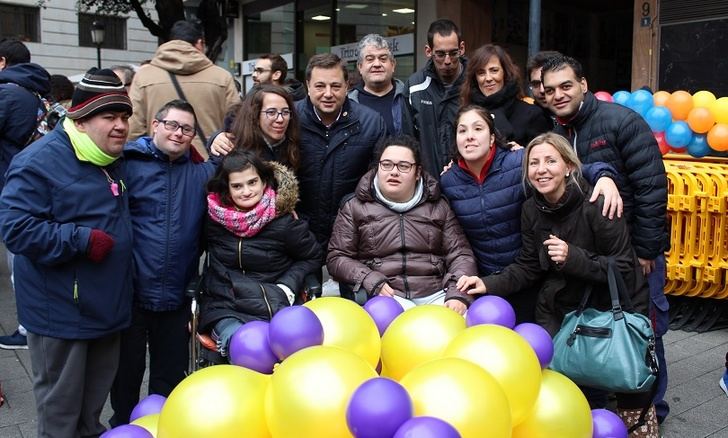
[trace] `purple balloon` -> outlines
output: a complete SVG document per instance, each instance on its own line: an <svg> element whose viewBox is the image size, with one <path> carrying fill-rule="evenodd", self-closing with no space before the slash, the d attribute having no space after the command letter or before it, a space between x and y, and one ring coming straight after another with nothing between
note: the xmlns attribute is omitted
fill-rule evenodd
<svg viewBox="0 0 728 438"><path fill-rule="evenodd" d="M549 333L544 328L537 324L531 323L523 323L518 325L514 329L514 331L520 334L530 345L536 354L543 369L549 364L553 357L554 351L553 341Z"/></svg>
<svg viewBox="0 0 728 438"><path fill-rule="evenodd" d="M126 425L121 425L109 430L102 434L100 438L153 438L153 435L143 427L136 425L128 424Z"/></svg>
<svg viewBox="0 0 728 438"><path fill-rule="evenodd" d="M282 309L275 314L270 322L269 329L269 340L270 348L280 360L282 360L299 350L308 347L322 344L324 336L323 327L320 321L313 311L306 307L302 306L290 306Z"/></svg>
<svg viewBox="0 0 728 438"><path fill-rule="evenodd" d="M137 403L137 405L132 410L129 421L130 423L141 417L148 415L160 413L163 406L166 400L166 397L156 394L151 394Z"/></svg>
<svg viewBox="0 0 728 438"><path fill-rule="evenodd" d="M466 315L466 323L468 327L483 324L494 324L504 326L508 328L513 328L516 320L515 313L511 305L504 299L500 297L492 295L485 295L474 301L469 308Z"/></svg>
<svg viewBox="0 0 728 438"><path fill-rule="evenodd" d="M376 296L365 303L364 308L374 320L379 332L380 336L382 336L389 325L398 315L404 312L402 305L395 299L391 297L381 296Z"/></svg>
<svg viewBox="0 0 728 438"><path fill-rule="evenodd" d="M369 438L392 437L402 424L413 416L413 407L412 402L405 388L398 383L388 378L379 377L370 379L359 386L352 396L347 408L346 417L349 429L356 438Z"/></svg>
<svg viewBox="0 0 728 438"><path fill-rule="evenodd" d="M595 409L591 410L593 422L593 433L592 438L628 438L628 430L625 424L617 414L605 409Z"/></svg>
<svg viewBox="0 0 728 438"><path fill-rule="evenodd" d="M245 324L238 329L231 338L229 346L230 356L230 362L235 365L241 366L265 374L272 374L274 366L279 360L269 346L269 323L264 321L253 321Z"/></svg>
<svg viewBox="0 0 728 438"><path fill-rule="evenodd" d="M457 430L450 424L438 418L425 416L421 417L414 417L403 424L397 431L393 438L460 438L461 436Z"/></svg>

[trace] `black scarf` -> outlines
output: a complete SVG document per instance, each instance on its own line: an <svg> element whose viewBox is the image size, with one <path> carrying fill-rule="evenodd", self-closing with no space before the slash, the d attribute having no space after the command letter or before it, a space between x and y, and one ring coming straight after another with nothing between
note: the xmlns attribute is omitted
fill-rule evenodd
<svg viewBox="0 0 728 438"><path fill-rule="evenodd" d="M578 180L573 180L568 181L563 195L556 204L551 204L537 191L533 188L533 199L541 213L557 218L562 218L566 216L582 203L588 191L588 185L583 179L579 178Z"/></svg>
<svg viewBox="0 0 728 438"><path fill-rule="evenodd" d="M502 89L495 93L489 96L485 96L478 87L477 81L473 81L471 85L470 97L471 103L476 104L485 108L490 111L499 110L503 111L506 117L510 117L513 111L513 107L519 90L515 82L507 82Z"/></svg>

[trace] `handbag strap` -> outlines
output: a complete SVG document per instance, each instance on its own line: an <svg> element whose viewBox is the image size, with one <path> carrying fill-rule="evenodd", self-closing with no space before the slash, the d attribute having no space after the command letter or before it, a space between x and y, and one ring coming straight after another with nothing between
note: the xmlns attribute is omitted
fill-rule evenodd
<svg viewBox="0 0 728 438"><path fill-rule="evenodd" d="M186 97L177 79L175 74L169 71L167 71L169 75L179 97L183 100L187 102ZM197 134L200 138L203 144L207 144L207 139L199 124L200 123L195 123L195 129Z"/></svg>

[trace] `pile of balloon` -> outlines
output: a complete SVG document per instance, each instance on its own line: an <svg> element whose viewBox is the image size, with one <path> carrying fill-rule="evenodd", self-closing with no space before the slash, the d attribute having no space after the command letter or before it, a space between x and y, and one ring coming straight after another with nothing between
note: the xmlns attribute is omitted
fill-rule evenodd
<svg viewBox="0 0 728 438"><path fill-rule="evenodd" d="M211 366L190 374L166 398L154 394L140 401L130 417L131 424L108 430L101 438L261 437L304 438L458 438L506 437L551 438L627 438L627 429L617 415L604 409L592 410L579 388L565 376L546 368L554 353L550 335L537 324L525 323L516 326L513 308L502 298L484 295L473 303L464 317L444 306L424 305L404 311L396 299L375 296L363 307L343 298L325 297L279 311L270 322L248 322L231 338L229 358L232 364Z"/></svg>
<svg viewBox="0 0 728 438"><path fill-rule="evenodd" d="M643 117L653 132L663 155L669 152L687 153L696 158L700 158L710 155L721 155L728 150L728 97L717 97L708 90L701 90L692 95L686 91L681 90L671 93L664 91L658 91L653 94L645 89L640 89L631 93L623 90L616 92L612 95L604 91L594 93L597 99L616 103L631 108Z"/></svg>

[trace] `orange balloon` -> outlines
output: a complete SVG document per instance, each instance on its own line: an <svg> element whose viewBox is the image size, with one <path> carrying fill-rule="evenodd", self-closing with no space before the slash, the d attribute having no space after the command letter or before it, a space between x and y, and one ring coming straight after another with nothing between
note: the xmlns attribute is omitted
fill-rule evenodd
<svg viewBox="0 0 728 438"><path fill-rule="evenodd" d="M653 94L654 107L655 106L667 106L667 102L670 97L670 93L665 91L658 91Z"/></svg>
<svg viewBox="0 0 728 438"><path fill-rule="evenodd" d="M687 123L694 132L703 134L708 132L712 128L715 123L715 118L712 113L708 108L700 107L695 107L689 112L687 119Z"/></svg>
<svg viewBox="0 0 728 438"><path fill-rule="evenodd" d="M692 95L685 91L680 90L671 94L671 95L666 104L667 108L671 111L674 120L685 120L693 106L693 102Z"/></svg>
<svg viewBox="0 0 728 438"><path fill-rule="evenodd" d="M713 149L717 151L728 151L728 124L718 123L708 132L707 139L708 145Z"/></svg>

